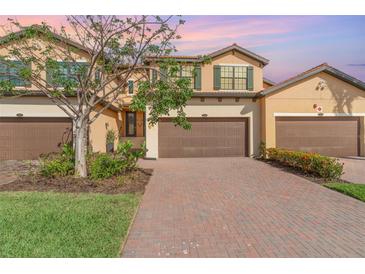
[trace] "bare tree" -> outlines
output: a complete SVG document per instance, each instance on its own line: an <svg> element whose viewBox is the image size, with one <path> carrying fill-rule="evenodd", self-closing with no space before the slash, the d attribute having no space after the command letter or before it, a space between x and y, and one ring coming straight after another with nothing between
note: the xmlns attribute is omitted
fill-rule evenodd
<svg viewBox="0 0 365 274"><path fill-rule="evenodd" d="M96 120L103 111L113 105L121 107L120 95L124 93L128 84L128 79L135 74L140 75L139 84L140 93L136 98L135 109L145 109L147 104L153 116L149 123L156 123L159 115L166 114L171 110L177 110L178 116L175 123L188 127L183 108L192 93L189 82L171 77L159 77L159 80L152 83L149 79L150 71L156 69L146 65L145 60L146 56L155 56L168 55L175 51L172 41L179 38L177 28L185 22L176 17L142 16L129 17L111 16L67 16L68 26L63 26L58 30L54 29L46 23L25 27L16 22L12 21L12 25L17 28L17 32L12 31L0 41L0 45L8 47L8 54L0 57L0 61L5 64L13 57L21 63L21 67L16 70L17 76L33 84L37 90L46 96L60 108L73 120L75 137L74 143L75 151L75 173L82 178L87 176L86 156L87 150L87 127ZM11 82L3 79L0 83L0 89L7 92L14 89ZM164 70L167 76L175 70L170 62L168 70Z"/></svg>

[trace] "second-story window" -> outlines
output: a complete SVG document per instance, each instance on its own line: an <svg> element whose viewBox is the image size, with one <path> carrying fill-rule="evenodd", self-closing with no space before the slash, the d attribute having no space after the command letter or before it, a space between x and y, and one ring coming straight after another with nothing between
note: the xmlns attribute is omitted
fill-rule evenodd
<svg viewBox="0 0 365 274"><path fill-rule="evenodd" d="M70 62L58 61L56 66L52 67L47 67L46 78L47 76L47 83L54 86L58 86L60 87L67 84L68 83L72 82L76 84L78 83L78 75L83 74L81 73L86 73L87 63L85 62Z"/></svg>
<svg viewBox="0 0 365 274"><path fill-rule="evenodd" d="M221 89L226 90L246 90L247 88L247 67L241 66L221 66Z"/></svg>
<svg viewBox="0 0 365 274"><path fill-rule="evenodd" d="M132 80L128 80L128 94L130 95L134 94L134 81Z"/></svg>
<svg viewBox="0 0 365 274"><path fill-rule="evenodd" d="M12 61L0 62L0 81L7 81L14 85L16 87L28 87L32 84L30 82L21 77L21 70L27 67L28 66L30 67L30 65L31 64L27 65L23 64L21 61Z"/></svg>
<svg viewBox="0 0 365 274"><path fill-rule="evenodd" d="M194 67L189 65L185 65L187 66L181 66L180 73L180 77L182 78L189 79L190 81L190 87L193 88L194 88Z"/></svg>

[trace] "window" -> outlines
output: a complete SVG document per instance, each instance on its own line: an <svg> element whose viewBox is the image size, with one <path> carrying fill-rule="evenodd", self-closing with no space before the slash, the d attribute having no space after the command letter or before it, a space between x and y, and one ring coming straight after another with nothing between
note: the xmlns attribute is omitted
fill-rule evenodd
<svg viewBox="0 0 365 274"><path fill-rule="evenodd" d="M221 89L228 90L246 90L247 88L247 67L243 66L221 66Z"/></svg>
<svg viewBox="0 0 365 274"><path fill-rule="evenodd" d="M0 63L0 81L8 81L17 87L28 87L32 84L30 82L22 78L20 75L21 70L28 66L30 67L30 64L28 65L23 64L21 61L6 61L6 63Z"/></svg>
<svg viewBox="0 0 365 274"><path fill-rule="evenodd" d="M182 78L189 79L190 81L190 87L193 88L194 88L194 67L192 66L181 66L180 73L180 77Z"/></svg>
<svg viewBox="0 0 365 274"><path fill-rule="evenodd" d="M57 68L53 69L49 67L48 66L46 74L48 84L55 86L62 86L67 83L70 79L74 85L78 83L77 75L81 74L86 73L87 68L88 64L85 62L71 62L57 61L58 64Z"/></svg>
<svg viewBox="0 0 365 274"><path fill-rule="evenodd" d="M126 112L126 136L129 137L135 137L136 135L136 113L134 112Z"/></svg>
<svg viewBox="0 0 365 274"><path fill-rule="evenodd" d="M184 66L180 66L180 71L178 73L177 78L182 78L189 79L190 81L190 87L194 89L194 67L190 65L182 65Z"/></svg>
<svg viewBox="0 0 365 274"><path fill-rule="evenodd" d="M128 80L128 94L132 95L134 92L134 81L132 80Z"/></svg>

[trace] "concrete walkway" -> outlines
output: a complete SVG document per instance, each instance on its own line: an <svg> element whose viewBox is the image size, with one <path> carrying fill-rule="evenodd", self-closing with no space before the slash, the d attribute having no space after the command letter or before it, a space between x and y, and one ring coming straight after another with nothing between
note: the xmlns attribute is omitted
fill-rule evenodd
<svg viewBox="0 0 365 274"><path fill-rule="evenodd" d="M342 179L343 179L350 182L355 183L365 184L365 157L356 157L352 158L341 158L340 161L344 163L344 173L342 177Z"/></svg>
<svg viewBox="0 0 365 274"><path fill-rule="evenodd" d="M25 174L31 171L31 169L38 165L38 161L34 160L25 161L11 160L7 160L5 161L0 161L0 185L2 184L6 184L10 183L14 181L18 178L19 175Z"/></svg>
<svg viewBox="0 0 365 274"><path fill-rule="evenodd" d="M155 168L123 252L123 257L365 257L365 203L359 201L258 161L248 158L197 158L193 159L160 159L156 161L141 161L142 167Z"/></svg>

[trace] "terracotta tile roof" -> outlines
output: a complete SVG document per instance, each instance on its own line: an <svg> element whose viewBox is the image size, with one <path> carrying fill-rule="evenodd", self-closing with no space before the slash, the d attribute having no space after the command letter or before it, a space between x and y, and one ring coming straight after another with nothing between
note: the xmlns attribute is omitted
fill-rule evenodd
<svg viewBox="0 0 365 274"><path fill-rule="evenodd" d="M207 54L208 57L212 57L212 58L220 55L226 52L233 50L235 50L244 54L260 62L264 65L268 64L269 60L250 51L234 43L234 44L231 45L218 50L211 53ZM201 60L201 56L176 55L175 56L171 55L172 56L147 56L146 58L147 62L149 60L155 60L167 58L173 58L183 60L199 61Z"/></svg>
<svg viewBox="0 0 365 274"><path fill-rule="evenodd" d="M198 56L179 55L164 55L160 56L148 56L145 58L158 59L168 58L185 59L200 59L200 57Z"/></svg>

